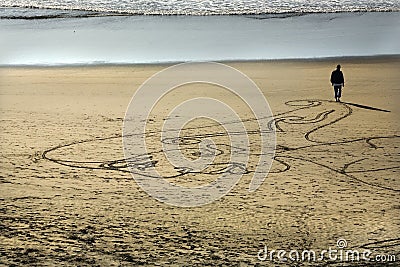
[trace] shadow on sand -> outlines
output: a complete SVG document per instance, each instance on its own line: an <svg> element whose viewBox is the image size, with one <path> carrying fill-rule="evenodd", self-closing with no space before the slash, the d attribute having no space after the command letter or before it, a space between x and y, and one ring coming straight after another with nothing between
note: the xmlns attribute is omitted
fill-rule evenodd
<svg viewBox="0 0 400 267"><path fill-rule="evenodd" d="M364 105L358 104L347 102L341 102L348 105L356 106L355 107L367 109L372 110L386 112L391 112L391 111L383 109L381 109L377 108Z"/></svg>

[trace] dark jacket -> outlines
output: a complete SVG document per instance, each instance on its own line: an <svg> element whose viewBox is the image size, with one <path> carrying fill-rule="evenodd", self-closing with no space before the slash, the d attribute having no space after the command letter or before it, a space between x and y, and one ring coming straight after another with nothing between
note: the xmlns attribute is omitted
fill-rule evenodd
<svg viewBox="0 0 400 267"><path fill-rule="evenodd" d="M344 77L342 71L338 70L336 70L332 72L330 80L332 84L344 84Z"/></svg>

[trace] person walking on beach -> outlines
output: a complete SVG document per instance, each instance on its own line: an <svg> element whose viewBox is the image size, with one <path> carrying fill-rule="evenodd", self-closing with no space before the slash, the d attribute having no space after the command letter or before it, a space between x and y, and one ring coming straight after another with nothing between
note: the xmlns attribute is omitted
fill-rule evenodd
<svg viewBox="0 0 400 267"><path fill-rule="evenodd" d="M336 70L333 71L331 75L330 81L334 89L335 98L336 102L340 102L340 99L342 91L342 85L344 88L344 76L341 70L340 71L341 67L340 65L337 65Z"/></svg>

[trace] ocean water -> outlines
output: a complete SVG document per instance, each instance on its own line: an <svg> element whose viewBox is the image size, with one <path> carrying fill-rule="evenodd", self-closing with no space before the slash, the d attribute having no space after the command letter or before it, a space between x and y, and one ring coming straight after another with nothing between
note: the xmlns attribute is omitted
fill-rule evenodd
<svg viewBox="0 0 400 267"><path fill-rule="evenodd" d="M379 0L78 0L0 0L0 7L13 7L18 9L3 9L0 15L4 18L32 18L36 16L40 17L85 16L92 16L115 15L122 14L129 15L221 15L234 14L238 15L249 14L279 14L283 13L346 12L400 11L400 0L394 0L389 1Z"/></svg>
<svg viewBox="0 0 400 267"><path fill-rule="evenodd" d="M76 64L118 64L196 61L251 60L383 55L400 54L400 1L344 0L319 1L309 0L286 0L280 1L238 0L234 1L222 0L163 0L153 1L135 0L131 1L123 0L54 0L0 0L0 65L53 65Z"/></svg>

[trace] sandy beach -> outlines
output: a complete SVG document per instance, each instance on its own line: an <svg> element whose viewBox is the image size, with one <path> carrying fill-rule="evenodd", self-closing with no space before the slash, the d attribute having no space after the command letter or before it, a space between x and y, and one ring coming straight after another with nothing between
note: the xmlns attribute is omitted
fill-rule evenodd
<svg viewBox="0 0 400 267"><path fill-rule="evenodd" d="M347 249L358 250L370 249L373 255L394 255L400 260L399 150L400 110L400 58L396 56L307 60L286 60L247 62L225 62L253 79L266 97L273 113L277 137L277 144L273 166L261 187L253 193L246 191L257 163L257 153L251 154L246 174L226 196L210 204L194 208L173 207L158 201L146 194L137 184L123 163L122 130L124 115L132 95L143 82L169 65L121 65L58 67L0 67L1 146L0 169L0 265L5 266L185 266L275 266L276 261L261 260L256 256L266 245L270 249L298 250L311 249L318 251L336 247L339 239L347 240ZM177 102L190 98L195 92L217 97L236 107L243 118L251 117L235 97L227 93L193 85L186 88L161 105L152 115L148 126L154 133L167 118L165 113ZM342 66L346 80L341 103L335 102L329 76L339 62ZM173 181L185 185L196 185L216 178L213 172L182 175ZM360 262L320 261L299 263L290 261L279 263L284 266L359 266ZM207 133L219 144L226 143L227 136L215 134L219 127L207 127L193 131L199 139ZM259 139L250 132L254 124L248 123L250 146L257 150ZM157 167L167 172L173 172L166 162L161 161ZM149 137L156 147L160 139L158 134ZM223 164L226 158L216 158ZM386 262L383 266L399 264ZM363 263L372 266L377 262ZM231 148L222 146L229 153Z"/></svg>

